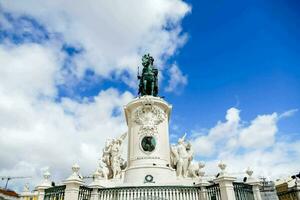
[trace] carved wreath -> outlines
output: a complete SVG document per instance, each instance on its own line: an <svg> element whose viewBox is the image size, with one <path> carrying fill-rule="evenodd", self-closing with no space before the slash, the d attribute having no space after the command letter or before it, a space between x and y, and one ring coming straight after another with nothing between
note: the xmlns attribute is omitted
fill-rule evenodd
<svg viewBox="0 0 300 200"><path fill-rule="evenodd" d="M152 103L144 103L143 106L142 106L138 108L137 109L134 114L134 122L141 126L140 127L139 134L152 135L158 133L157 126L165 120L166 116L165 112L159 107L151 104Z"/></svg>

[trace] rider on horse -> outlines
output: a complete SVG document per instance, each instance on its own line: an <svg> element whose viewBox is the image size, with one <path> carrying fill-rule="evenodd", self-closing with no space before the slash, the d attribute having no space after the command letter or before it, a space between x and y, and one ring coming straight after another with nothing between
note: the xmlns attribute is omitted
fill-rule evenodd
<svg viewBox="0 0 300 200"><path fill-rule="evenodd" d="M144 96L144 95L148 95L157 96L158 92L158 78L157 80L158 71L153 65L154 59L149 54L145 54L142 59L142 63L143 67L142 76L139 76L138 74L138 79L140 79L139 90L139 95Z"/></svg>

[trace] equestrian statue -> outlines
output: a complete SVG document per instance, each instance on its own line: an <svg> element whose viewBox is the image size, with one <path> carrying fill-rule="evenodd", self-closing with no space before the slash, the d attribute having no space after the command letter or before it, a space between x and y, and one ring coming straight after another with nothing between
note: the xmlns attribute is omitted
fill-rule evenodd
<svg viewBox="0 0 300 200"><path fill-rule="evenodd" d="M153 57L148 54L145 54L142 58L142 66L143 64L142 76L138 75L138 79L140 80L139 86L138 95L142 96L147 95L157 96L158 94L158 77L157 79L158 73L158 69L153 66L154 61Z"/></svg>

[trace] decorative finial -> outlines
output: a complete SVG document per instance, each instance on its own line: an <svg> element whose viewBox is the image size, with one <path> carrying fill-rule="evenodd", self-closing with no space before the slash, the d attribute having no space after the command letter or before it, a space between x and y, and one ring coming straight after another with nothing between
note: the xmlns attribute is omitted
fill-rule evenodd
<svg viewBox="0 0 300 200"><path fill-rule="evenodd" d="M45 187L43 188L51 187L51 184L50 179L51 175L49 171L49 168L45 168L47 169L44 169L43 176L43 178L42 182L37 186L40 187Z"/></svg>
<svg viewBox="0 0 300 200"><path fill-rule="evenodd" d="M205 163L201 162L198 162L199 169L201 169L205 167Z"/></svg>
<svg viewBox="0 0 300 200"><path fill-rule="evenodd" d="M80 167L77 163L73 165L72 168L73 174L78 175L80 168Z"/></svg>
<svg viewBox="0 0 300 200"><path fill-rule="evenodd" d="M226 174L226 171L225 170L227 166L222 160L218 165L218 166L221 170L220 175L222 176Z"/></svg>
<svg viewBox="0 0 300 200"><path fill-rule="evenodd" d="M200 169L203 169L205 166L206 165L202 162L198 162L199 169L198 172L198 176L199 174L200 178L204 178L203 177L205 174L205 172Z"/></svg>
<svg viewBox="0 0 300 200"><path fill-rule="evenodd" d="M251 167L248 167L246 171L246 173L250 178L252 176L253 172L254 171L249 168Z"/></svg>
<svg viewBox="0 0 300 200"><path fill-rule="evenodd" d="M72 167L72 175L66 180L76 180L81 181L82 179L82 178L79 173L80 167L76 162Z"/></svg>
<svg viewBox="0 0 300 200"><path fill-rule="evenodd" d="M51 175L48 168L47 168L43 174L44 181L49 181Z"/></svg>
<svg viewBox="0 0 300 200"><path fill-rule="evenodd" d="M27 183L24 185L23 192L27 193L25 192L29 192L30 188L29 187L29 183Z"/></svg>

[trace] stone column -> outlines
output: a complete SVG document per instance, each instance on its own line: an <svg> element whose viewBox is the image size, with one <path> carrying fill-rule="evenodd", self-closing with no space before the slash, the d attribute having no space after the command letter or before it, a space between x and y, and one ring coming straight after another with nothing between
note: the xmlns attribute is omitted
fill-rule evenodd
<svg viewBox="0 0 300 200"><path fill-rule="evenodd" d="M201 163L199 163L199 172L198 170L199 178L199 183L198 181L197 186L199 186L201 190L199 198L201 198L198 200L209 200L208 198L207 191L206 187L210 184L205 180L204 179L205 172L200 170L205 166L205 165Z"/></svg>
<svg viewBox="0 0 300 200"><path fill-rule="evenodd" d="M219 184L220 188L221 198L223 200L236 200L234 190L233 183L236 179L237 178L228 175L225 170L227 165L222 162L218 165L221 170L221 171L219 174L218 178L215 179L214 182Z"/></svg>
<svg viewBox="0 0 300 200"><path fill-rule="evenodd" d="M254 200L262 200L261 194L260 191L261 184L260 181L252 177L253 172L249 167L246 171L247 176L248 175L246 184L252 185L253 194L254 196Z"/></svg>
<svg viewBox="0 0 300 200"><path fill-rule="evenodd" d="M252 177L253 172L249 167L246 171L247 176L248 175L246 184L252 185L253 194L254 198L254 200L262 200L261 196L260 191L261 184L260 181Z"/></svg>
<svg viewBox="0 0 300 200"><path fill-rule="evenodd" d="M98 189L100 188L104 188L105 185L107 185L107 180L104 179L98 171L98 169L94 172L93 176L93 180L92 183L89 184L89 187L92 188L93 188L91 195L91 200L98 200Z"/></svg>
<svg viewBox="0 0 300 200"><path fill-rule="evenodd" d="M23 191L20 195L20 200L26 200L27 197L31 195L31 193L29 189L29 185L27 182L24 187Z"/></svg>
<svg viewBox="0 0 300 200"><path fill-rule="evenodd" d="M203 181L203 183L202 181L196 185L199 186L201 190L199 200L209 200L208 198L207 191L206 187L210 184L208 183Z"/></svg>
<svg viewBox="0 0 300 200"><path fill-rule="evenodd" d="M46 189L50 187L51 187L51 181L49 180L51 175L49 171L48 172L48 168L44 173L43 176L43 180L36 188L36 190L38 194L38 200L44 200L45 190Z"/></svg>
<svg viewBox="0 0 300 200"><path fill-rule="evenodd" d="M124 107L127 125L128 125L128 152L127 167L124 176L124 183L132 185L151 185L155 184L160 185L164 185L176 182L176 177L175 170L171 167L170 158L169 127L169 119L172 106L167 103L166 101L159 97L149 96L145 95L130 102Z"/></svg>
<svg viewBox="0 0 300 200"><path fill-rule="evenodd" d="M248 184L252 185L253 189L254 200L262 200L262 199L260 191L261 183L259 182L253 182Z"/></svg>
<svg viewBox="0 0 300 200"><path fill-rule="evenodd" d="M67 200L77 200L78 198L79 190L80 186L84 184L84 183L82 179L79 175L79 172L80 168L78 164L74 164L72 167L72 170L73 172L71 176L63 182L66 186L65 192L65 196L64 199Z"/></svg>
<svg viewBox="0 0 300 200"><path fill-rule="evenodd" d="M91 195L91 200L98 200L98 188L93 188Z"/></svg>

